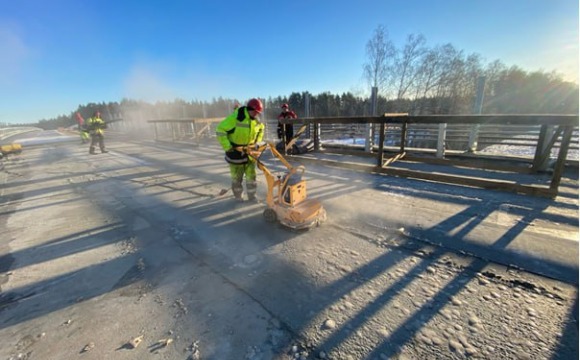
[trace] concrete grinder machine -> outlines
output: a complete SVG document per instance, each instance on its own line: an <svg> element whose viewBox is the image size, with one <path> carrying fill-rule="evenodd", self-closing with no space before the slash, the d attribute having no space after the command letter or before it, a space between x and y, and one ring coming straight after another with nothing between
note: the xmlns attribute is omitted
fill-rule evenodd
<svg viewBox="0 0 580 360"><path fill-rule="evenodd" d="M302 165L294 167L277 150L273 143L268 142L262 145L238 147L235 149L245 152L250 156L256 160L258 168L264 173L267 184L266 208L263 213L265 220L269 222L274 222L278 221L282 225L292 229L306 229L319 225L326 220L326 212L319 200L307 198L306 181L302 178L306 168ZM260 159L261 155L268 149L287 168L287 172L283 175L275 176Z"/></svg>

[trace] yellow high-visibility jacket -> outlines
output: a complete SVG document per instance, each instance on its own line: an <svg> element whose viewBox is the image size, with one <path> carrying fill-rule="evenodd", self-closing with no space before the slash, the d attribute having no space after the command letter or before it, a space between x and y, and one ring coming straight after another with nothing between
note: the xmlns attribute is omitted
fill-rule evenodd
<svg viewBox="0 0 580 360"><path fill-rule="evenodd" d="M97 117L92 117L87 120L87 128L91 134L99 135L103 135L103 131L107 126L106 124L101 118Z"/></svg>
<svg viewBox="0 0 580 360"><path fill-rule="evenodd" d="M239 146L252 145L258 143L263 140L265 125L259 121L250 117L247 109L245 106L237 109L230 115L220 122L217 127L216 132L217 140L225 151L229 150L233 147Z"/></svg>

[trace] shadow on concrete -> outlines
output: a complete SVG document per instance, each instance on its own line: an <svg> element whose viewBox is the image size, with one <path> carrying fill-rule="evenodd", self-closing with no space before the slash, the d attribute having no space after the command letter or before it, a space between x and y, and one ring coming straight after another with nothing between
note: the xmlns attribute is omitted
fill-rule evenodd
<svg viewBox="0 0 580 360"><path fill-rule="evenodd" d="M91 186L101 186L106 180L115 180L108 191L121 199L128 210L119 210L104 203L98 205L105 211L120 219L118 225L107 238L118 239L135 234L128 229L134 216L139 216L155 226L158 235L167 234L178 245L227 282L260 305L273 316L283 319L285 329L298 339L316 314L335 303L340 298L388 271L409 256L416 256L411 252L387 252L363 265L329 285L319 286L297 265L282 261L283 256L275 256L265 251L274 246L308 234L290 232L273 225L264 225L261 215L262 206L246 204L240 207L233 206L227 199L197 197L193 204L179 207L164 202L152 195L138 194L130 183L136 178L172 174L189 175L205 183L209 181L228 182L227 171L217 174L156 159L152 157L140 155L156 170L101 179L91 182ZM490 200L494 197L482 191L463 191L453 186L455 197L444 196L449 187L429 184L418 190L412 188L416 182L398 180L396 184L405 195L436 201L451 201L463 204L468 208L427 229L409 229L411 240L416 243L434 244L437 240L446 241L427 257L422 259L404 276L388 287L325 340L316 346L317 350L331 351L343 343L360 327L420 275L426 272L427 266L438 259L449 250L463 250L469 234L491 214L506 203ZM117 258L13 290L0 296L0 312L13 311L0 326L4 328L62 309L79 301L79 294L86 300L139 281L144 277L135 267L134 262L123 258ZM505 250L532 220L545 216L543 210L551 203L531 204L529 200L513 196L506 202L518 206L524 219L506 231L489 247L471 245L477 257L416 312L411 315L384 340L371 349L365 358L374 359L382 354L393 356L416 335L422 326L450 301L450 297L459 293L472 278L484 268L489 259ZM367 182L355 185L347 173L344 181L334 190L320 189L318 194L327 200L371 186L379 191L394 191L393 182L382 177L370 175L361 178ZM91 230L53 240L49 245L56 254L41 261L69 254L73 244L73 252L84 251L92 246ZM269 271L262 278L249 279L236 267L247 255L264 254L260 264ZM149 233L149 238L140 241L142 248L139 252L131 255L132 260L142 257L148 259L159 255L157 247L147 248L156 238ZM65 189L66 184L17 194L22 197L41 196ZM112 286L110 279L103 279L100 273L113 271L118 276ZM568 339L574 336L574 329L565 329ZM578 355L578 346L567 354ZM385 218L375 215L377 221L385 221ZM567 272L574 270L566 268L558 271ZM560 220L574 221L563 216ZM289 342L278 345L283 349ZM145 230L139 234L145 238ZM97 198L99 194L88 194ZM547 264L553 268L557 264Z"/></svg>

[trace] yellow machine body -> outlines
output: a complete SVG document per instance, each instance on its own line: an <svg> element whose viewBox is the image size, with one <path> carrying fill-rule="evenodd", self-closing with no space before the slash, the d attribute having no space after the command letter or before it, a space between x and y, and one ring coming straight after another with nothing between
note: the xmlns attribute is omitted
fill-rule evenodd
<svg viewBox="0 0 580 360"><path fill-rule="evenodd" d="M4 155L12 154L16 154L21 153L22 149L22 148L21 144L15 143L11 143L13 144L1 145L0 148L0 152Z"/></svg>
<svg viewBox="0 0 580 360"><path fill-rule="evenodd" d="M270 142L255 149L244 149L248 154L256 159L258 167L264 174L267 182L267 192L266 203L268 207L264 211L264 216L267 221L272 222L278 221L283 225L293 229L304 229L319 225L326 220L326 212L319 200L307 198L307 192L306 181L301 178L305 170L303 165L294 167L276 150L275 145ZM283 176L275 177L262 161L258 159L266 149L270 150L274 156L278 158L286 167L289 171Z"/></svg>

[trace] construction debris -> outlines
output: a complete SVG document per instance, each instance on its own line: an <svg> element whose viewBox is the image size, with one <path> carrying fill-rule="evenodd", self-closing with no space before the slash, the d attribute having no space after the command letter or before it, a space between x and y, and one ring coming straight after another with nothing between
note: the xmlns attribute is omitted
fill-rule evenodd
<svg viewBox="0 0 580 360"><path fill-rule="evenodd" d="M137 348L142 341L143 341L144 335L142 335L140 336L135 338L129 341L128 345L133 349Z"/></svg>
<svg viewBox="0 0 580 360"><path fill-rule="evenodd" d="M86 345L85 346L81 352L82 353L88 352L88 351L92 350L95 346L94 342L90 342Z"/></svg>

